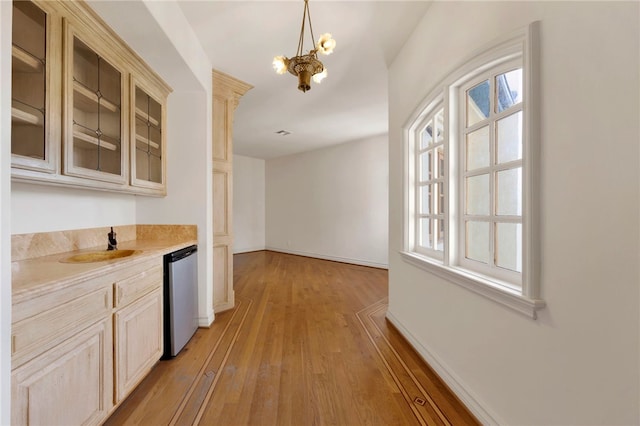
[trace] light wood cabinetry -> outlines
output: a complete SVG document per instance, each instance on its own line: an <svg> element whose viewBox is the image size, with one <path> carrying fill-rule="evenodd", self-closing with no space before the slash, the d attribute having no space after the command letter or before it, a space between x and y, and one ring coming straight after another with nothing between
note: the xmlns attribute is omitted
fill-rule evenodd
<svg viewBox="0 0 640 426"><path fill-rule="evenodd" d="M112 328L110 319L104 319L51 349L32 361L12 372L12 425L89 425L100 424L107 416L113 405L111 388L112 378Z"/></svg>
<svg viewBox="0 0 640 426"><path fill-rule="evenodd" d="M21 425L37 424L84 425L100 424L152 368L162 355L163 345L163 326L162 257L154 257L103 275L65 285L39 296L14 302L12 328L12 424Z"/></svg>
<svg viewBox="0 0 640 426"><path fill-rule="evenodd" d="M83 2L33 0L14 2L13 90L12 139L13 166L12 175L14 180L160 196L166 195L166 138L164 130L166 119L166 99L172 89L165 83Z"/></svg>
<svg viewBox="0 0 640 426"><path fill-rule="evenodd" d="M141 78L132 77L130 91L133 100L130 114L131 132L131 186L159 191L165 191L166 167L165 155L166 149L166 138L165 134L166 110L163 100L166 96L154 89L153 85L148 83Z"/></svg>
<svg viewBox="0 0 640 426"><path fill-rule="evenodd" d="M51 42L60 38L61 19L47 2L37 2L15 1L13 5L12 48L12 131L11 142L12 166L17 170L30 170L45 173L55 173L60 147L60 104L52 94L61 92L60 61L61 57L60 44Z"/></svg>
<svg viewBox="0 0 640 426"><path fill-rule="evenodd" d="M116 284L115 297L116 310L114 314L115 392L115 402L120 403L146 375L160 358L163 352L163 322L162 263L153 261L144 270Z"/></svg>
<svg viewBox="0 0 640 426"><path fill-rule="evenodd" d="M102 48L100 43L90 31L84 31L65 21L65 104L65 153L63 169L64 174L109 182L126 183L126 142L123 130L124 116L123 105L126 98L124 66L116 61L115 56L110 56L109 49Z"/></svg>
<svg viewBox="0 0 640 426"><path fill-rule="evenodd" d="M14 316L12 330L12 364L14 368L21 365L36 356L48 350L67 338L71 337L78 332L78 328L106 318L111 314L112 306L112 292L111 285L108 281L103 284L99 280L78 287L62 290L54 295L37 298L15 306L13 312Z"/></svg>
<svg viewBox="0 0 640 426"><path fill-rule="evenodd" d="M214 276L213 301L214 313L234 308L233 271L233 229L232 220L233 190L232 186L233 142L232 132L234 112L241 98L252 86L228 75L214 70L213 75L213 191L213 228L214 236L213 259Z"/></svg>
<svg viewBox="0 0 640 426"><path fill-rule="evenodd" d="M106 418L113 405L113 383L112 284L107 276L98 279L80 283L52 293L29 299L13 305L12 348L12 424L18 425L37 424L98 424Z"/></svg>

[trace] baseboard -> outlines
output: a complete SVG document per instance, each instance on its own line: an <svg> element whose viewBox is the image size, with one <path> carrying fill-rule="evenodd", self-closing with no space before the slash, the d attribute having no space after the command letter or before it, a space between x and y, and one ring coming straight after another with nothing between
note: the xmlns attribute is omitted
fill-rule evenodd
<svg viewBox="0 0 640 426"><path fill-rule="evenodd" d="M265 250L267 249L263 246L259 247L245 248L236 249L234 246L234 249L233 254L239 254Z"/></svg>
<svg viewBox="0 0 640 426"><path fill-rule="evenodd" d="M202 316L198 317L198 326L204 328L209 328L213 322L215 318L214 312L212 311L208 312L206 317L202 317Z"/></svg>
<svg viewBox="0 0 640 426"><path fill-rule="evenodd" d="M235 307L235 303L234 300L231 300L226 302L220 303L214 306L214 313L218 313L233 309Z"/></svg>
<svg viewBox="0 0 640 426"><path fill-rule="evenodd" d="M451 390L473 414L483 425L493 425L506 424L498 420L497 416L489 412L477 396L465 386L464 382L437 356L425 346L417 340L409 330L389 311L387 311L386 317L390 322L404 337L418 353L423 359L438 375L447 385Z"/></svg>
<svg viewBox="0 0 640 426"><path fill-rule="evenodd" d="M308 257L351 264L366 266L384 269L388 269L388 264L385 264L358 259L340 257L338 256L331 256L322 254L307 252L295 250L285 249L275 247L267 246L265 250Z"/></svg>

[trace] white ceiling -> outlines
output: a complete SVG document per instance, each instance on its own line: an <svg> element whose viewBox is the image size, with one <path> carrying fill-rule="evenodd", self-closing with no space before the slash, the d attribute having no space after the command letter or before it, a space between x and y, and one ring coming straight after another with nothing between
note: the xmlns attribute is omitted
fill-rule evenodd
<svg viewBox="0 0 640 426"><path fill-rule="evenodd" d="M241 100L235 114L234 137L234 153L242 155L267 159L386 133L388 127L387 68L429 6L428 1L332 1L310 0L309 5L315 38L329 31L337 42L333 55L320 57L330 74L320 85L313 83L310 91L303 93L297 89L297 78L291 74L279 75L272 70L272 60L275 55L294 56L297 46L304 4L302 0L290 1L198 1L180 0L179 5L196 34L215 69L231 75L254 86ZM304 50L308 51L312 45L306 32ZM275 134L280 130L290 131L291 135L283 136Z"/></svg>
<svg viewBox="0 0 640 426"><path fill-rule="evenodd" d="M234 153L242 155L268 159L387 133L388 126L388 98L387 69L429 6L430 0L406 1L308 0L316 40L325 32L330 32L338 43L331 56L319 56L330 74L320 85L313 83L310 91L303 93L297 89L297 77L290 74L277 75L271 66L275 55L294 56L296 52L304 4L303 0L210 1L198 0L176 0L176 14L181 10L198 38L213 67L254 86L241 100L235 114L234 131ZM196 78L187 71L188 66L144 5L157 0L114 1L110 0L88 0L91 6L151 65L161 71L171 86L185 90L198 85ZM312 48L308 31L305 35L305 52ZM276 134L280 129L292 132L285 137Z"/></svg>

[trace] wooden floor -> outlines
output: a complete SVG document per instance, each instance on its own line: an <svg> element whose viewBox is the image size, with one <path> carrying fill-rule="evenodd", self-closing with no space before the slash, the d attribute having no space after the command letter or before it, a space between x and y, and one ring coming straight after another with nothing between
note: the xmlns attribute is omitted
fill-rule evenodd
<svg viewBox="0 0 640 426"><path fill-rule="evenodd" d="M386 270L345 264L265 251L236 255L234 259L235 310L217 314L212 328L199 330L179 355L171 361L161 361L105 424L110 425L411 425L456 425L479 424L385 319L388 279Z"/></svg>

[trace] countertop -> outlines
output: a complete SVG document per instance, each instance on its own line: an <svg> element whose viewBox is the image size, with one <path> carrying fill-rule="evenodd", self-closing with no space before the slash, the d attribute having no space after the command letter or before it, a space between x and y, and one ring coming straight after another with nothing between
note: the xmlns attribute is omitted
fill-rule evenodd
<svg viewBox="0 0 640 426"><path fill-rule="evenodd" d="M12 262L12 300L13 304L73 285L79 281L83 281L115 271L119 268L146 261L197 243L195 239L184 239L169 238L165 239L141 240L124 241L118 244L118 249L130 249L140 251L128 257L91 263L64 263L60 261L72 255L93 251L105 250L105 245L101 246Z"/></svg>

